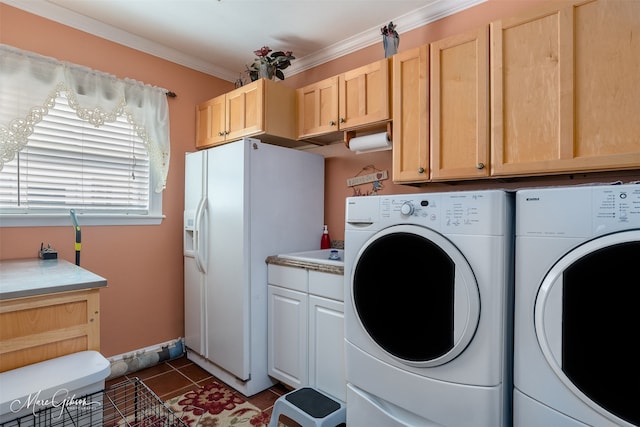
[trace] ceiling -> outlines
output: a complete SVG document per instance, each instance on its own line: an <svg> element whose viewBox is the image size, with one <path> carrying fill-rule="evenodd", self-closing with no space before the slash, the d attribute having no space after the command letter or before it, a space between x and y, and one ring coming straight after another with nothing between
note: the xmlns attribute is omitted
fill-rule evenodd
<svg viewBox="0 0 640 427"><path fill-rule="evenodd" d="M268 45L272 50L292 51L296 59L284 75L292 75L362 48L378 43L382 54L380 29L390 21L394 22L402 40L403 33L487 0L0 0L7 4L124 45L212 75L230 81L235 81L256 56L252 52Z"/></svg>

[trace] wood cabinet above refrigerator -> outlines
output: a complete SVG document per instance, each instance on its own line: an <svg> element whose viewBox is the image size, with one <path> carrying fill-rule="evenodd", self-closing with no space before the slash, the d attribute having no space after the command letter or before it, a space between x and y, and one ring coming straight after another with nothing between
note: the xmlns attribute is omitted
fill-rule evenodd
<svg viewBox="0 0 640 427"><path fill-rule="evenodd" d="M262 141L289 147L295 146L296 135L295 90L275 81L264 79L260 79L200 104L196 106L196 148L201 149L226 143L250 136L259 136Z"/></svg>

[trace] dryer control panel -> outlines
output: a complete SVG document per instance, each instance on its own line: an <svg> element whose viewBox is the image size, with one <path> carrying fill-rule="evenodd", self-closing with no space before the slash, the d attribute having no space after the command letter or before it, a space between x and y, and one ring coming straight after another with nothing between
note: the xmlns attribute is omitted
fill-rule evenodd
<svg viewBox="0 0 640 427"><path fill-rule="evenodd" d="M356 226L362 226L375 223L379 227L387 225L404 224L416 224L449 234L502 235L507 232L510 222L509 205L513 197L504 197L504 191L496 190L486 191L469 191L364 197L352 197L347 199L347 207L346 218L347 225Z"/></svg>

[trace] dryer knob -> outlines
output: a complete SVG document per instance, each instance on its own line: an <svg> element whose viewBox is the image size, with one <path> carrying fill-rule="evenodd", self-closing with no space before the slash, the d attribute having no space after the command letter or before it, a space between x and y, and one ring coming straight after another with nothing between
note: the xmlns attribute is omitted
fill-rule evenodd
<svg viewBox="0 0 640 427"><path fill-rule="evenodd" d="M402 204L401 209L401 213L404 215L408 216L414 213L414 207L411 202L406 202Z"/></svg>

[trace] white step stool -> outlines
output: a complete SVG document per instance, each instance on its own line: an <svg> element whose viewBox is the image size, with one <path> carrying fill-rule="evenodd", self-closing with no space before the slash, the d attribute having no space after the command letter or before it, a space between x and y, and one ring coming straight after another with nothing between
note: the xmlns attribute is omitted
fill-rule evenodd
<svg viewBox="0 0 640 427"><path fill-rule="evenodd" d="M289 392L276 400L268 427L277 427L280 415L285 415L304 427L335 427L346 422L346 408L344 404L310 387L305 387Z"/></svg>

